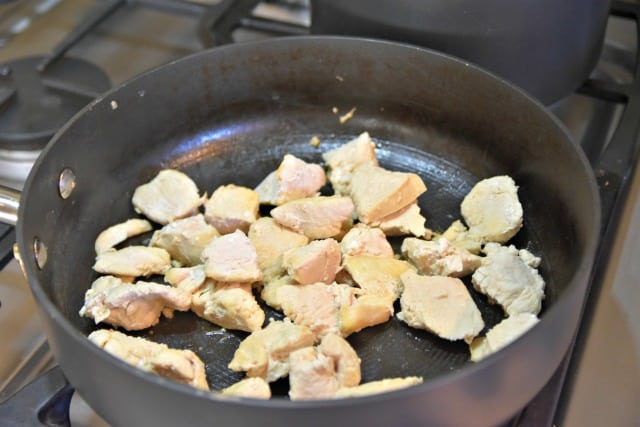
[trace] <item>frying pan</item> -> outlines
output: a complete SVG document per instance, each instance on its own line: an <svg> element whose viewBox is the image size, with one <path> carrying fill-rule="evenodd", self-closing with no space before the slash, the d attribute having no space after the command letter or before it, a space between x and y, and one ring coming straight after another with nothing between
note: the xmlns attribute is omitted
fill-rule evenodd
<svg viewBox="0 0 640 427"><path fill-rule="evenodd" d="M211 424L241 426L335 425L400 426L437 425L494 425L506 421L535 396L556 369L569 346L578 323L599 233L598 194L590 167L561 124L534 99L497 77L451 57L413 46L363 39L314 36L278 39L233 45L202 52L142 75L92 102L57 133L36 163L26 183L19 210L17 230L18 247L53 352L66 377L96 412L115 426L144 425L162 426ZM395 321L363 330L349 338L362 360L364 382L393 376L422 375L425 384L399 391L354 399L294 402L280 396L269 401L223 398L137 370L94 346L85 336L96 326L77 315L85 292L97 275L92 271L94 238L106 227L136 215L130 201L135 187L151 179L161 168L177 168L189 174L204 192L226 183L253 186L277 166L286 152L310 161L321 161L321 153L367 130L375 138L380 163L389 169L416 172L425 180L429 191L418 200L430 228L441 231L459 216L459 203L479 179L505 173L515 178L524 210L525 226L512 242L542 256L541 273L548 284L540 323L508 347L476 364L469 362L467 345L448 342ZM186 312L139 335L197 352L205 362L212 389L219 389L241 378L225 368L244 333L223 330ZM473 292L488 327L502 318L500 310ZM332 107L342 112L357 108L351 120L341 124ZM286 395L286 380L273 385L276 394ZM318 149L308 143L313 135L322 141Z"/></svg>

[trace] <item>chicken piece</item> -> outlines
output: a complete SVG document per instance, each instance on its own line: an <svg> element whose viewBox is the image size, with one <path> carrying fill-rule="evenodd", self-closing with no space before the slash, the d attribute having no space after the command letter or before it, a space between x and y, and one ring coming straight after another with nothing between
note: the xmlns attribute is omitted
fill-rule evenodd
<svg viewBox="0 0 640 427"><path fill-rule="evenodd" d="M330 283L334 281L337 272L340 268L342 257L339 244L336 240L329 238L330 239L317 240L313 241L307 245L302 247L289 250L283 255L282 264L286 268L289 275L300 284L310 284L319 282Z"/></svg>
<svg viewBox="0 0 640 427"><path fill-rule="evenodd" d="M141 338L128 336L115 330L100 329L92 332L88 337L90 341L111 354L140 369L204 390L210 390L207 383L204 363L196 354L189 350L170 349L166 344L157 343Z"/></svg>
<svg viewBox="0 0 640 427"><path fill-rule="evenodd" d="M463 277L469 275L481 265L482 258L469 252L465 249L452 246L448 240L444 238L440 238L436 241L427 241L415 238L405 238L402 243L401 250L404 256L414 264L422 274L433 276L440 276Z"/></svg>
<svg viewBox="0 0 640 427"><path fill-rule="evenodd" d="M196 184L185 174L176 170L166 169L159 172L151 181L136 188L132 198L132 202L136 212L141 213L151 220L161 225L165 225L172 221L189 216L195 213L197 208L203 204L207 197L200 197Z"/></svg>
<svg viewBox="0 0 640 427"><path fill-rule="evenodd" d="M329 169L328 178L333 187L335 195L345 196L349 196L349 185L353 171L359 164L369 164L375 166L379 165L375 153L375 145L372 141L368 133L364 132L354 139L334 149L324 153L323 157Z"/></svg>
<svg viewBox="0 0 640 427"><path fill-rule="evenodd" d="M139 282L135 284L127 283L113 276L102 276L94 281L90 289L86 291L84 304L79 312L80 316L92 318L97 323L103 322L129 330L140 330L156 325L159 321L161 314L170 319L173 315L173 310L185 311L189 309L191 302L191 295L186 291L155 283Z"/></svg>
<svg viewBox="0 0 640 427"><path fill-rule="evenodd" d="M184 266L192 266L201 263L201 254L204 248L216 237L220 235L218 231L212 226L206 223L203 214L197 214L197 215L186 218L173 221L154 233L149 246L159 247L167 250L171 257L179 262Z"/></svg>
<svg viewBox="0 0 640 427"><path fill-rule="evenodd" d="M326 176L323 168L319 165L306 162L290 154L285 154L284 158L277 170L268 175L255 189L259 196L260 203L275 205L279 205L293 200L315 196L326 183Z"/></svg>
<svg viewBox="0 0 640 427"><path fill-rule="evenodd" d="M453 341L463 339L468 343L484 328L484 323L480 312L462 281L456 278L436 276L421 276L411 270L400 276L404 285L404 289L400 298L401 310L396 316L413 328L425 329L434 333L442 338Z"/></svg>
<svg viewBox="0 0 640 427"><path fill-rule="evenodd" d="M231 370L239 372L245 371L249 377L262 377L269 383L288 375L290 367L289 362L289 354L298 349L313 345L316 339L312 331L305 326L294 324L287 320L282 321L272 321L263 329L253 332L241 342L228 366Z"/></svg>
<svg viewBox="0 0 640 427"><path fill-rule="evenodd" d="M416 202L417 197L426 191L426 186L417 174L392 171L367 164L362 164L354 169L350 185L350 195L354 202L357 214L361 222L373 225Z"/></svg>
<svg viewBox="0 0 640 427"><path fill-rule="evenodd" d="M234 232L214 239L206 246L201 255L205 268L205 273L208 277L218 281L227 282L255 282L261 280L261 272L258 263L257 254L255 249L248 237L239 229Z"/></svg>
<svg viewBox="0 0 640 427"><path fill-rule="evenodd" d="M496 302L502 306L506 314L510 316L520 313L538 314L541 309L541 303L544 296L545 282L536 269L541 260L525 249L518 250L513 246L505 247L495 243L487 243L482 250L487 256L482 258L481 266L472 274L472 282L475 289L489 297L491 302Z"/></svg>
<svg viewBox="0 0 640 427"><path fill-rule="evenodd" d="M98 273L120 276L149 276L155 274L164 274L171 266L171 259L169 254L165 249L142 246L129 246L119 250L112 249L97 255L93 268Z"/></svg>
<svg viewBox="0 0 640 427"><path fill-rule="evenodd" d="M172 286L183 290L191 294L193 294L204 285L206 278L203 265L197 265L199 266L187 267L171 268L165 273L164 280Z"/></svg>
<svg viewBox="0 0 640 427"><path fill-rule="evenodd" d="M340 387L339 382L335 373L335 367L334 360L330 357L324 354L314 347L306 347L292 352L289 357L290 368L289 379L290 387L289 396L292 401L300 400L321 399L326 399L330 398L337 392Z"/></svg>
<svg viewBox="0 0 640 427"><path fill-rule="evenodd" d="M400 276L408 270L415 270L415 268L407 262L393 258L376 257L368 256L349 256L344 259L343 266L360 288L368 295L377 295L381 297L381 301L387 301L391 311L393 312L393 303L399 297L402 290L402 284Z"/></svg>
<svg viewBox="0 0 640 427"><path fill-rule="evenodd" d="M421 377L415 377L396 378L392 378L375 381L359 385L355 387L346 387L339 389L333 397L336 398L345 398L358 397L387 392L401 389L420 384L424 381Z"/></svg>
<svg viewBox="0 0 640 427"><path fill-rule="evenodd" d="M361 361L353 347L343 338L335 334L327 334L321 341L317 348L321 353L333 359L335 368L335 374L341 387L352 387L360 384L361 378Z"/></svg>
<svg viewBox="0 0 640 427"><path fill-rule="evenodd" d="M406 207L383 218L378 222L374 224L378 227L388 236L396 236L413 235L419 237L423 237L426 235L430 235L429 231L425 226L425 217L421 215L420 208L416 201Z"/></svg>
<svg viewBox="0 0 640 427"><path fill-rule="evenodd" d="M323 239L337 236L343 232L343 225L350 222L355 207L350 197L328 196L319 196L295 200L274 208L271 212L272 217L281 225L303 234L310 239Z"/></svg>
<svg viewBox="0 0 640 427"><path fill-rule="evenodd" d="M367 327L373 326L387 322L394 313L393 305L389 305L389 297L378 295L365 294L352 299L349 304L341 304L339 312L339 316L340 332L342 336L346 337Z"/></svg>
<svg viewBox="0 0 640 427"><path fill-rule="evenodd" d="M109 227L101 232L96 239L95 244L95 250L96 254L100 254L110 249L129 238L151 231L153 227L148 220L134 218Z"/></svg>
<svg viewBox="0 0 640 427"><path fill-rule="evenodd" d="M224 328L252 332L260 330L265 320L265 314L254 297L250 283L217 283L208 279L203 287L194 293L192 297L191 308L198 316Z"/></svg>
<svg viewBox="0 0 640 427"><path fill-rule="evenodd" d="M248 232L248 236L256 250L259 265L261 269L265 269L270 264L277 260L283 253L291 249L303 246L309 243L309 238L304 235L288 229L280 225L272 217L262 217L252 224Z"/></svg>
<svg viewBox="0 0 640 427"><path fill-rule="evenodd" d="M469 235L468 228L459 220L455 220L440 237L445 238L454 246L465 249L471 253L476 255L480 253L482 246L482 239L478 236ZM432 239L436 241L436 238Z"/></svg>
<svg viewBox="0 0 640 427"><path fill-rule="evenodd" d="M258 377L252 377L250 378L246 378L228 387L224 388L220 393L224 396L231 396L258 399L271 399L271 392L269 384L262 378Z"/></svg>
<svg viewBox="0 0 640 427"><path fill-rule="evenodd" d="M217 229L220 234L229 234L236 230L240 230L247 233L251 224L256 221L259 215L259 198L257 192L249 188L234 185L232 184L218 187L204 205L206 221Z"/></svg>
<svg viewBox="0 0 640 427"><path fill-rule="evenodd" d="M379 257L394 257L393 249L387 239L384 233L379 228L372 228L364 224L357 224L345 234L340 243L340 246L343 256L369 255Z"/></svg>
<svg viewBox="0 0 640 427"><path fill-rule="evenodd" d="M297 283L294 279L287 275L285 275L264 283L261 292L261 297L266 304L273 308L277 310L282 310L278 297L277 293L279 288L284 285L296 285Z"/></svg>
<svg viewBox="0 0 640 427"><path fill-rule="evenodd" d="M505 175L485 179L477 183L462 201L461 208L461 213L469 228L469 234L475 238L487 242L505 243L519 231L523 223L523 210L517 195L517 186L512 178Z"/></svg>
<svg viewBox="0 0 640 427"><path fill-rule="evenodd" d="M477 362L494 353L501 349L522 335L536 324L539 320L534 314L528 313L518 313L503 320L488 331L485 337L476 338L470 345L471 360Z"/></svg>

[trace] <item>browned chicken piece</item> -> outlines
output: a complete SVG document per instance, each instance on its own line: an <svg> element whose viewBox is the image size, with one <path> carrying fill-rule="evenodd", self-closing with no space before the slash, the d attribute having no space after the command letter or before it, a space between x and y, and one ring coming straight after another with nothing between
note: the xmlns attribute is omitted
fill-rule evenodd
<svg viewBox="0 0 640 427"><path fill-rule="evenodd" d="M378 227L388 236L396 236L413 235L417 237L421 237L430 236L430 232L425 226L426 219L421 213L416 201L401 210L383 218L375 224Z"/></svg>
<svg viewBox="0 0 640 427"><path fill-rule="evenodd" d="M171 268L165 273L164 280L172 286L183 290L192 294L194 293L204 285L206 278L203 264L191 267L183 267Z"/></svg>
<svg viewBox="0 0 640 427"><path fill-rule="evenodd" d="M434 276L440 276L463 277L473 273L481 264L482 258L469 252L465 249L451 245L449 241L444 238L440 238L435 241L427 241L415 238L405 238L402 243L401 250L404 256L414 264L422 274Z"/></svg>
<svg viewBox="0 0 640 427"><path fill-rule="evenodd" d="M412 271L408 271L401 276L404 287L400 300L401 310L396 316L413 328L425 329L445 339L452 341L463 339L468 343L483 330L484 323L479 310L475 304L463 282L458 278L435 276L422 276Z"/></svg>
<svg viewBox="0 0 640 427"><path fill-rule="evenodd" d="M335 393L334 398L345 398L358 397L388 392L405 388L420 384L424 381L421 377L415 377L396 378L392 378L369 382L370 383L361 384L355 387L348 387L342 388Z"/></svg>
<svg viewBox="0 0 640 427"><path fill-rule="evenodd" d="M328 166L329 171L327 175L336 195L349 196L349 185L353 171L358 165L362 164L379 165L375 153L375 145L372 141L368 133L364 132L354 139L332 150L328 151L323 154L323 158Z"/></svg>
<svg viewBox="0 0 640 427"><path fill-rule="evenodd" d="M446 238L452 245L466 250L473 254L479 254L482 247L482 239L478 236L469 235L469 229L459 220L455 220L440 237ZM437 236L434 236L433 240L435 240Z"/></svg>
<svg viewBox="0 0 640 427"><path fill-rule="evenodd" d="M270 264L275 261L285 252L291 249L303 246L309 243L309 238L302 234L286 228L277 223L272 217L264 217L258 219L249 229L248 236L255 248L258 257L258 261L261 269L265 269Z"/></svg>
<svg viewBox="0 0 640 427"><path fill-rule="evenodd" d="M323 239L337 236L342 233L344 224L350 222L355 207L350 197L330 196L319 196L295 200L274 208L271 212L272 217L281 225L303 234L310 239Z"/></svg>
<svg viewBox="0 0 640 427"><path fill-rule="evenodd" d="M157 343L141 338L128 336L118 331L102 329L91 333L88 337L92 342L109 353L138 368L203 390L210 390L207 383L204 363L193 351L169 348L166 344Z"/></svg>
<svg viewBox="0 0 640 427"><path fill-rule="evenodd" d="M103 253L126 240L130 238L147 232L152 230L152 225L148 220L134 218L109 227L101 232L96 239L95 244L95 250L96 254Z"/></svg>
<svg viewBox="0 0 640 427"><path fill-rule="evenodd" d="M246 378L228 387L224 388L220 393L224 396L229 396L259 399L271 399L271 392L269 384L262 378L258 377L249 377L251 378Z"/></svg>
<svg viewBox="0 0 640 427"><path fill-rule="evenodd" d="M277 310L282 310L277 294L279 288L284 285L296 285L297 283L294 279L287 275L283 275L285 276L278 277L263 284L260 295L264 302L271 307Z"/></svg>
<svg viewBox="0 0 640 427"><path fill-rule="evenodd" d="M317 347L308 347L294 351L290 355L290 372L289 376L290 388L289 397L293 400L304 400L330 398L342 387L348 387L357 386L360 382L361 375L360 368L360 359L355 351L346 340L336 334L330 334L325 336Z"/></svg>
<svg viewBox="0 0 640 427"><path fill-rule="evenodd" d="M205 273L208 277L220 282L255 282L261 280L261 272L258 263L257 254L255 249L249 238L241 230L236 230L235 232L213 239L205 248L202 253L202 260L204 261Z"/></svg>
<svg viewBox="0 0 640 427"><path fill-rule="evenodd" d="M265 314L254 297L250 283L217 283L211 280L207 280L204 286L193 294L191 306L191 310L201 317L215 324L227 329L240 330L251 332L260 330L265 320Z"/></svg>
<svg viewBox="0 0 640 427"><path fill-rule="evenodd" d="M177 261L184 266L193 266L201 263L201 254L204 248L216 237L220 235L218 231L212 226L206 223L203 214L199 214L190 217L173 221L154 233L151 240L150 245L167 250L173 259Z"/></svg>
<svg viewBox="0 0 640 427"><path fill-rule="evenodd" d="M287 251L283 256L282 264L286 268L289 275L300 284L310 284L320 282L329 284L333 282L342 260L340 246L336 240L329 238L330 239L316 240L305 246Z"/></svg>
<svg viewBox="0 0 640 427"><path fill-rule="evenodd" d="M149 276L155 274L164 274L171 266L171 259L169 254L165 249L143 246L129 246L119 250L112 249L97 255L93 269L97 272L104 274L119 276Z"/></svg>
<svg viewBox="0 0 640 427"><path fill-rule="evenodd" d="M185 291L156 283L139 282L135 284L127 283L113 276L102 276L94 281L90 289L86 291L84 304L79 312L80 316L93 318L96 324L102 322L129 330L140 330L156 325L159 321L161 315L171 318L174 310L185 311L189 309L191 301L191 295Z"/></svg>
<svg viewBox="0 0 640 427"><path fill-rule="evenodd" d="M357 214L361 222L368 224L374 224L416 202L417 197L426 191L426 186L417 174L392 171L368 164L362 164L354 169L350 185L350 195L354 202Z"/></svg>
<svg viewBox="0 0 640 427"><path fill-rule="evenodd" d="M393 314L393 305L389 306L388 297L377 295L369 295L365 294L352 299L349 304L343 304L340 308L339 316L340 330L341 335L346 337L365 328L387 322Z"/></svg>
<svg viewBox="0 0 640 427"><path fill-rule="evenodd" d="M382 301L386 301L391 311L393 312L393 303L399 297L402 290L402 283L400 276L408 270L416 270L413 266L407 262L393 258L385 257L376 257L363 255L361 256L346 256L342 266L347 270L357 285L368 295L376 295L380 297Z"/></svg>
<svg viewBox="0 0 640 427"><path fill-rule="evenodd" d="M340 243L340 246L343 256L355 255L367 255L379 257L393 257L394 253L392 248L385 235L379 228L372 228L364 224L357 224L345 234Z"/></svg>
<svg viewBox="0 0 640 427"><path fill-rule="evenodd" d="M217 229L220 234L229 234L236 230L240 230L247 233L251 224L256 221L259 215L259 198L257 192L249 188L231 184L218 187L213 193L204 205L206 221Z"/></svg>
<svg viewBox="0 0 640 427"><path fill-rule="evenodd" d="M298 349L313 345L316 339L312 331L305 326L294 324L287 320L282 321L272 321L263 329L252 333L241 342L228 366L231 370L239 372L245 371L249 377L262 377L268 382L272 382L289 374L289 354Z"/></svg>
<svg viewBox="0 0 640 427"><path fill-rule="evenodd" d="M136 212L141 213L151 220L159 224L164 225L174 220L193 215L199 206L203 204L206 198L200 196L197 186L187 175L177 170L166 169L159 172L151 181L136 188L132 198L132 202Z"/></svg>
<svg viewBox="0 0 640 427"><path fill-rule="evenodd" d="M306 162L290 154L286 154L283 159L277 170L268 175L255 189L259 196L260 203L275 205L280 205L288 201L315 196L326 183L326 176L323 168L319 165Z"/></svg>

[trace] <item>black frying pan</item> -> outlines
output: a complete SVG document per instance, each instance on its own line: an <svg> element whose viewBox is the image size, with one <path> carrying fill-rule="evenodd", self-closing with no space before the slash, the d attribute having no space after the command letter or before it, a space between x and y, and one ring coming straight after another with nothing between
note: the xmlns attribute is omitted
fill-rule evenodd
<svg viewBox="0 0 640 427"><path fill-rule="evenodd" d="M51 348L69 381L101 416L114 425L231 425L235 426L330 425L490 425L505 421L529 401L549 379L568 348L578 322L597 241L599 222L598 197L591 169L562 126L542 106L512 86L472 66L431 51L393 43L344 38L310 37L280 39L223 47L197 54L136 78L93 102L60 130L38 160L26 184L20 208L17 237L27 275L42 314ZM320 161L320 154L366 130L377 140L379 162L386 168L419 173L430 188L419 200L429 227L441 231L459 216L459 203L476 181L492 175L510 174L517 183L525 214L525 225L513 242L543 257L541 272L548 284L541 322L506 349L475 365L468 361L467 345L447 342L422 331L413 330L394 320L365 330L349 338L362 359L364 382L391 376L420 375L426 379L423 385L382 395L337 401L292 402L281 396L270 401L229 400L139 371L103 352L84 338L95 326L77 315L86 290L97 275L92 271L94 238L106 227L135 215L130 201L133 190L165 167L179 168L191 176L204 192L226 183L253 186L277 166L286 152L310 161ZM204 359L212 389L219 389L240 378L225 368L244 333L224 331L185 312L141 335L195 351ZM500 319L501 311L474 294L488 326ZM335 105L343 113L355 106L355 117L342 125L332 110ZM314 134L323 142L317 149L308 144ZM286 381L275 386L276 393L286 394Z"/></svg>

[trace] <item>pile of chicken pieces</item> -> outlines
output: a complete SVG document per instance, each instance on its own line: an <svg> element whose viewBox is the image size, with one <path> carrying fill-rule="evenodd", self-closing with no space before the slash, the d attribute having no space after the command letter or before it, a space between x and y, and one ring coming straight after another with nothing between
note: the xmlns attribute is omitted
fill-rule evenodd
<svg viewBox="0 0 640 427"><path fill-rule="evenodd" d="M327 169L286 153L280 165L254 189L231 184L219 186L208 198L185 173L167 168L150 181L136 188L131 202L141 216L109 227L96 238L94 270L101 274L88 291L79 315L132 332L156 326L162 315L170 319L175 311L189 311L223 328L248 332L227 368L247 374L244 380L222 390L220 394L264 399L272 397L269 383L288 376L291 400L342 398L382 392L422 383L420 377L388 378L361 385L360 358L345 338L367 327L384 323L394 315L410 327L427 330L446 340L468 342L472 361L478 361L508 344L536 324L546 286L537 269L541 260L526 250L504 245L523 227L523 213L514 180L505 175L479 181L461 203L461 218L439 235L426 228L417 200L428 188L417 174L386 170L379 165L372 140L367 133L322 154ZM113 329L98 329L89 335L90 340L105 350L142 369L208 391L204 364L195 353L134 337ZM503 308L506 318L480 337L486 324L461 277L470 275L473 288ZM266 319L255 294L267 304L285 315L283 320ZM148 245L121 246L129 238L154 231ZM395 254L387 236L405 236L399 254ZM329 180L335 194L326 197L319 192ZM273 206L269 216L260 216L260 205ZM149 281L160 274L166 283ZM394 303L399 299L400 311L394 314Z"/></svg>

